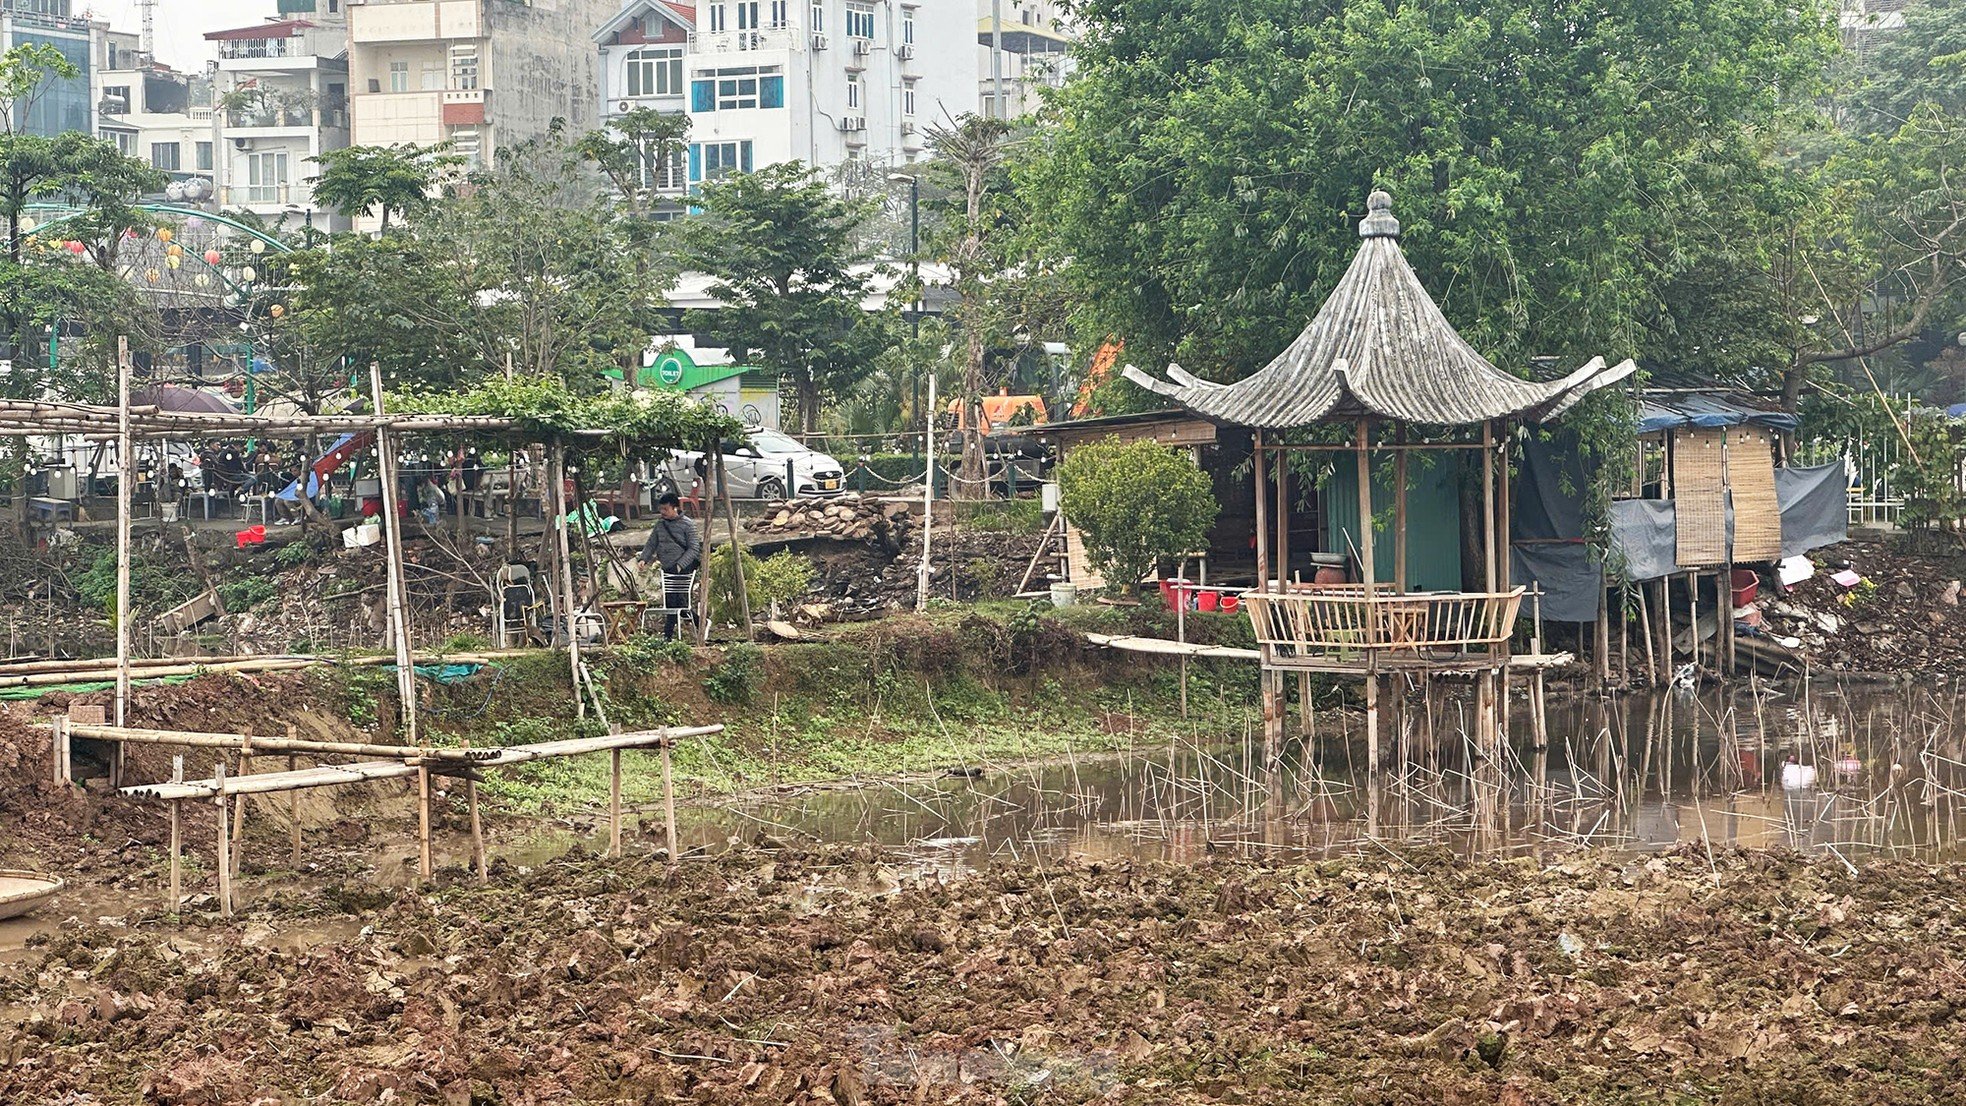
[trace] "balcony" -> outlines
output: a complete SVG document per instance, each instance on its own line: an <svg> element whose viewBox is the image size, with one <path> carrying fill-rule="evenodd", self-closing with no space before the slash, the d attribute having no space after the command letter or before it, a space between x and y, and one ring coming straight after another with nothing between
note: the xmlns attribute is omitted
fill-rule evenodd
<svg viewBox="0 0 1966 1106"><path fill-rule="evenodd" d="M730 53L766 50L792 49L796 38L788 25L772 28L718 32L693 32L688 37L688 47L691 53Z"/></svg>
<svg viewBox="0 0 1966 1106"><path fill-rule="evenodd" d="M1388 583L1368 591L1359 585L1307 586L1283 593L1254 591L1242 595L1266 667L1341 672L1399 669L1445 670L1488 667L1496 663L1514 627L1524 588L1504 593L1398 593Z"/></svg>
<svg viewBox="0 0 1966 1106"><path fill-rule="evenodd" d="M308 56L303 39L296 37L230 40L220 42L219 56L221 60L265 59L279 59Z"/></svg>
<svg viewBox="0 0 1966 1106"><path fill-rule="evenodd" d="M489 89L448 89L441 93L441 108L442 122L447 126L476 126L486 123L490 100Z"/></svg>
<svg viewBox="0 0 1966 1106"><path fill-rule="evenodd" d="M409 0L405 2L368 3L350 7L350 41L358 46L394 42L428 41L482 38L485 32L480 0Z"/></svg>

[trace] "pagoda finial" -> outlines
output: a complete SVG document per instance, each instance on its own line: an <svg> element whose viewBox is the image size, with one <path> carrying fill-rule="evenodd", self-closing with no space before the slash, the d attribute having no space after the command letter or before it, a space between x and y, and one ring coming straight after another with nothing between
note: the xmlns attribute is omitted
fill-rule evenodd
<svg viewBox="0 0 1966 1106"><path fill-rule="evenodd" d="M1368 216L1359 224L1359 233L1362 238L1377 237L1399 237L1400 223L1391 213L1392 198L1386 190L1373 190L1368 197Z"/></svg>

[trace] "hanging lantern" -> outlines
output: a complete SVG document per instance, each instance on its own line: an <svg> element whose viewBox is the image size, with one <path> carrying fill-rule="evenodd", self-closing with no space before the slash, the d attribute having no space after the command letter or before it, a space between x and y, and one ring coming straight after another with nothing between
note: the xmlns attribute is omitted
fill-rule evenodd
<svg viewBox="0 0 1966 1106"><path fill-rule="evenodd" d="M181 263L181 258L177 256L170 256L165 259L166 267L174 271L180 267Z"/></svg>
<svg viewBox="0 0 1966 1106"><path fill-rule="evenodd" d="M208 274L202 273L197 273L194 278L195 285L201 288L209 286L210 282L210 278Z"/></svg>
<svg viewBox="0 0 1966 1106"><path fill-rule="evenodd" d="M170 242L174 236L173 230L167 228L159 228L156 235L159 241L166 243Z"/></svg>
<svg viewBox="0 0 1966 1106"><path fill-rule="evenodd" d="M147 282L153 284L157 283L160 278L160 274L157 269L151 268L146 271L145 278Z"/></svg>
<svg viewBox="0 0 1966 1106"><path fill-rule="evenodd" d="M174 257L181 257L184 251L181 244L173 243L166 248L167 256Z"/></svg>
<svg viewBox="0 0 1966 1106"><path fill-rule="evenodd" d="M208 249L203 255L205 262L209 265L215 266L219 264L221 259L221 253L216 249Z"/></svg>
<svg viewBox="0 0 1966 1106"><path fill-rule="evenodd" d="M286 311L283 305L275 303L269 309L269 313L272 318L277 319L283 317Z"/></svg>
<svg viewBox="0 0 1966 1106"><path fill-rule="evenodd" d="M126 240L136 240L139 236L139 232L134 228L129 228L124 231L123 236Z"/></svg>
<svg viewBox="0 0 1966 1106"><path fill-rule="evenodd" d="M266 248L265 241L255 238L249 242L249 249L252 254L257 255L263 254Z"/></svg>
<svg viewBox="0 0 1966 1106"><path fill-rule="evenodd" d="M204 224L202 217L194 215L187 218L185 223L186 229L195 229L203 226Z"/></svg>
<svg viewBox="0 0 1966 1106"><path fill-rule="evenodd" d="M79 255L85 252L85 244L78 240L71 240L67 245L68 250L73 254Z"/></svg>
<svg viewBox="0 0 1966 1106"><path fill-rule="evenodd" d="M248 266L241 270L241 277L244 282L254 282L257 278L258 274L255 268Z"/></svg>

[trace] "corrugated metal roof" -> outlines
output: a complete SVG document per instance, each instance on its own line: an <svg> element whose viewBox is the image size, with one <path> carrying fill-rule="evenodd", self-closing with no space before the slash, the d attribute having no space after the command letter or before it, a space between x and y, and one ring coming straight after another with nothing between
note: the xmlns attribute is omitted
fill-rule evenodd
<svg viewBox="0 0 1966 1106"><path fill-rule="evenodd" d="M1271 363L1238 383L1219 386L1170 365L1171 382L1157 380L1129 365L1126 377L1215 421L1259 428L1294 428L1333 418L1365 415L1427 425L1462 425L1520 413L1536 419L1555 417L1591 391L1622 379L1636 369L1631 360L1607 369L1600 357L1558 381L1524 381L1493 366L1460 337L1417 278L1398 244L1399 224L1390 212L1391 196L1379 190L1368 199L1369 214L1360 226L1361 244L1354 261L1301 335Z"/></svg>

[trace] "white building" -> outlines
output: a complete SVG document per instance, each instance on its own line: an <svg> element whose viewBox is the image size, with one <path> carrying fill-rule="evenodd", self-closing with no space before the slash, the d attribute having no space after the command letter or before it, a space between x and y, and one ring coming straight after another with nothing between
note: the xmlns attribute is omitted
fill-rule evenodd
<svg viewBox="0 0 1966 1106"><path fill-rule="evenodd" d="M319 174L318 154L349 145L347 19L341 0L282 0L284 18L204 35L218 50L209 143L215 153L216 200L222 209L246 210L271 219L294 218L323 231L346 229L348 221L337 213L316 208L309 179Z"/></svg>
<svg viewBox="0 0 1966 1106"><path fill-rule="evenodd" d="M1058 0L978 0L980 15L977 27L979 113L989 117L1017 118L1035 112L1041 105L1041 88L1060 86L1070 71L1069 49L1072 39Z"/></svg>
<svg viewBox="0 0 1966 1106"><path fill-rule="evenodd" d="M104 38L102 63L91 70L97 136L115 143L120 151L166 174L175 187L170 194L174 199L202 199L211 195L214 157L210 104L210 82L154 62L137 48L137 35L109 31ZM187 185L196 189L187 195Z"/></svg>
<svg viewBox="0 0 1966 1106"><path fill-rule="evenodd" d="M352 93L352 143L367 146L452 142L473 168L492 164L499 150L545 133L556 118L575 134L598 127L599 84L589 34L616 11L616 0L371 0L350 5L348 68Z"/></svg>
<svg viewBox="0 0 1966 1106"><path fill-rule="evenodd" d="M690 117L689 148L672 166L657 168L658 184L678 194L708 178L791 160L823 166L859 159L881 164L911 163L924 153L924 127L977 110L976 22L967 0L699 0L695 7L666 0L633 0L593 33L600 57L603 119L640 107L685 113Z"/></svg>

